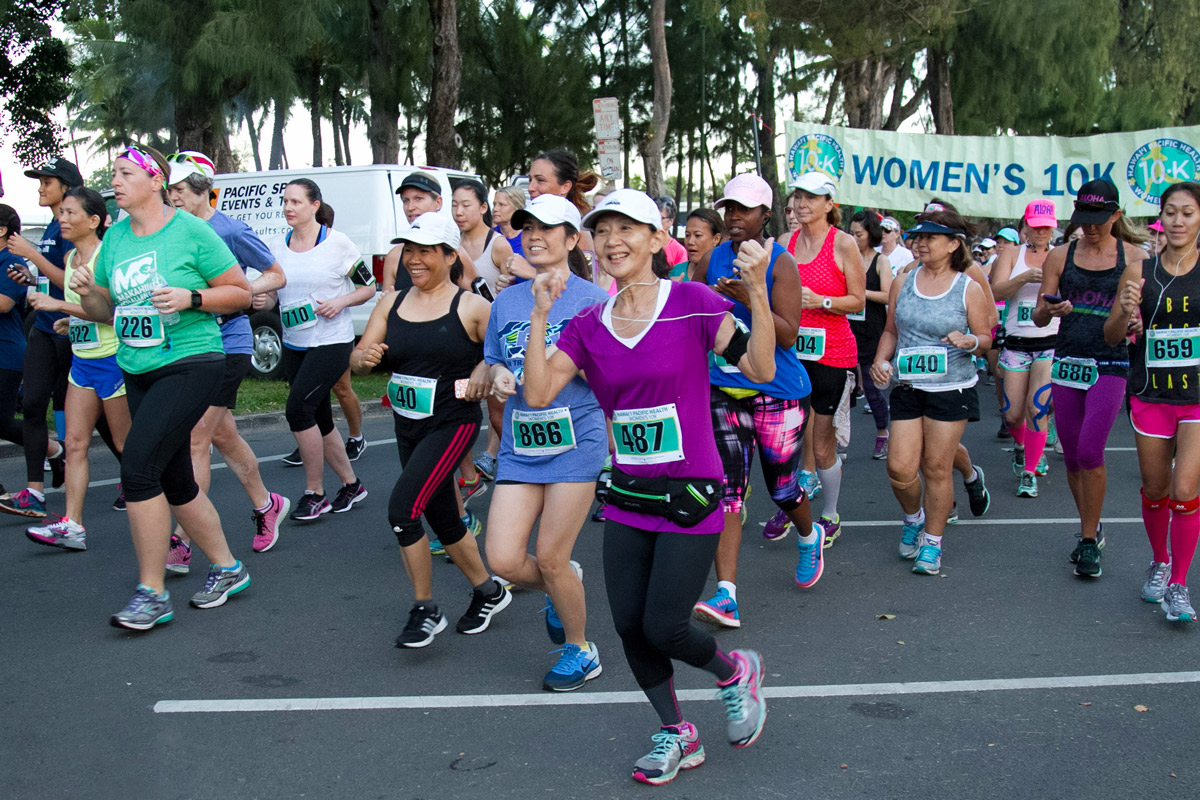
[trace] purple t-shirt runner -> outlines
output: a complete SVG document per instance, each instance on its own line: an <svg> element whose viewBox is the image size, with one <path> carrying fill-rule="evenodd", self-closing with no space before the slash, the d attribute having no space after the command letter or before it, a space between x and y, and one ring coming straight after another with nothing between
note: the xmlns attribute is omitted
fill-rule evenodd
<svg viewBox="0 0 1200 800"><path fill-rule="evenodd" d="M573 318L556 344L584 373L601 407L613 421L616 444L615 463L626 474L647 477L720 479L724 472L715 443L711 416L707 353L715 344L717 332L732 304L701 283L661 281L653 321L636 338L618 339L611 330L612 301L599 305ZM609 505L605 515L615 522L649 531L700 534L720 533L724 523L723 514L713 514L693 528L683 528L662 517L635 513Z"/></svg>

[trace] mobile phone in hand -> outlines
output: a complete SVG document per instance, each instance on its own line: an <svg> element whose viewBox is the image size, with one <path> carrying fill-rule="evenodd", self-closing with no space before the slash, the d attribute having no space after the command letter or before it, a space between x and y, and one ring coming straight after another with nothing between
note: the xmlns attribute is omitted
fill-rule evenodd
<svg viewBox="0 0 1200 800"><path fill-rule="evenodd" d="M1062 302L1062 298L1058 295L1044 294L1042 296L1047 303L1052 304L1058 304Z"/></svg>

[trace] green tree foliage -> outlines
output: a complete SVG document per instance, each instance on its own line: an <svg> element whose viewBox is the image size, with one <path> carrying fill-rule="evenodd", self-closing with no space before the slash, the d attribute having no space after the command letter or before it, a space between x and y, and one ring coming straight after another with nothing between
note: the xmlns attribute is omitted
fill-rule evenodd
<svg viewBox="0 0 1200 800"><path fill-rule="evenodd" d="M14 152L24 163L33 163L61 153L61 130L51 117L52 112L65 101L69 91L67 77L70 71L69 53L65 44L51 35L50 21L61 13L67 0L6 0L0 7L0 86L4 86L0 101L0 134L14 139Z"/></svg>
<svg viewBox="0 0 1200 800"><path fill-rule="evenodd" d="M1100 124L1105 130L1128 130L1200 123L1200 79L1197 75L1197 44L1200 40L1200 4L1193 0L1119 0L1118 34L1112 52L1113 87L1104 106Z"/></svg>

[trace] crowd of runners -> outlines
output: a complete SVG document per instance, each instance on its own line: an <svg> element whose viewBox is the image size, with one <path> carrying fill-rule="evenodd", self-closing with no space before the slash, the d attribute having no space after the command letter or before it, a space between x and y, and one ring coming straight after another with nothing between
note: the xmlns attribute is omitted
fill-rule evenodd
<svg viewBox="0 0 1200 800"><path fill-rule="evenodd" d="M992 491L961 441L967 423L980 420L979 385L993 380L1002 416L999 436L1013 443L1011 492L1036 499L1048 448L1061 452L1081 523L1068 558L1081 578L1101 577L1107 437L1124 405L1136 433L1143 515L1152 558L1140 595L1173 622L1195 621L1186 582L1200 530L1200 369L1200 184L1168 187L1149 235L1124 218L1115 185L1102 179L1081 186L1071 210L1034 198L1019 221L985 237L948 202L932 198L906 231L895 216L864 208L843 219L836 180L814 171L789 185L786 232L771 238L774 189L753 173L732 178L713 207L680 216L674 202L630 189L594 193L598 180L564 150L549 150L531 163L528 192L460 180L446 199L438 182L415 172L398 189L409 224L385 259L381 295L357 343L348 309L376 297L376 280L312 179L292 180L282 194L288 232L269 243L210 205L214 165L204 154L128 146L113 161L116 222L73 164L60 157L26 173L55 217L37 246L25 242L15 210L0 204L0 434L25 449L26 486L0 497L0 510L37 520L26 536L38 544L85 552L84 510L93 430L120 464L121 485L113 508L127 513L139 582L111 624L143 632L174 618L167 576L188 573L195 546L210 565L192 606L214 608L250 586L250 571L234 551L268 552L279 542L283 523L354 511L369 492L352 465L365 448L350 375L385 370L398 450L386 519L398 542L413 601L396 646L426 648L449 623L433 594L433 556L450 559L473 589L456 631L481 634L519 588L546 594L545 627L559 657L542 681L548 691L574 691L602 674L574 544L588 516L604 522L603 569L609 607L631 671L661 721L652 750L633 766L634 779L658 785L705 760L696 726L683 719L673 684L675 660L711 673L726 711L729 744L743 748L758 739L766 719L761 653L722 647L711 630L740 627L738 565L754 451L776 512L761 530L773 542L796 532L795 584L806 590L822 579L827 551L841 536L842 449L848 441L851 405L865 403L898 508L898 553L918 576L941 572L947 527L958 519L954 473L960 475L971 515L987 513ZM303 466L303 487L267 486L232 414L252 353L248 310L279 306L289 389L285 416L297 445L288 462ZM254 530L228 537L208 494L211 447L218 449L248 495ZM66 489L64 514L48 514L45 472ZM494 484L486 530L467 506L488 490ZM349 441L333 423L332 394L352 418ZM66 417L51 436L46 419L52 402ZM336 490L326 493L325 466L336 476ZM488 435L473 454L486 412ZM716 594L701 597L714 569ZM37 312L27 334L25 308Z"/></svg>

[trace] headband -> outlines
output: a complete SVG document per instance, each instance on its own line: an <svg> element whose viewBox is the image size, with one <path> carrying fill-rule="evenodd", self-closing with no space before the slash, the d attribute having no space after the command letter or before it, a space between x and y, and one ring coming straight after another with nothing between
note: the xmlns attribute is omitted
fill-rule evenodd
<svg viewBox="0 0 1200 800"><path fill-rule="evenodd" d="M118 154L116 158L123 158L132 162L145 171L153 178L161 178L165 180L165 175L162 168L156 160L150 155L134 145L130 145Z"/></svg>

